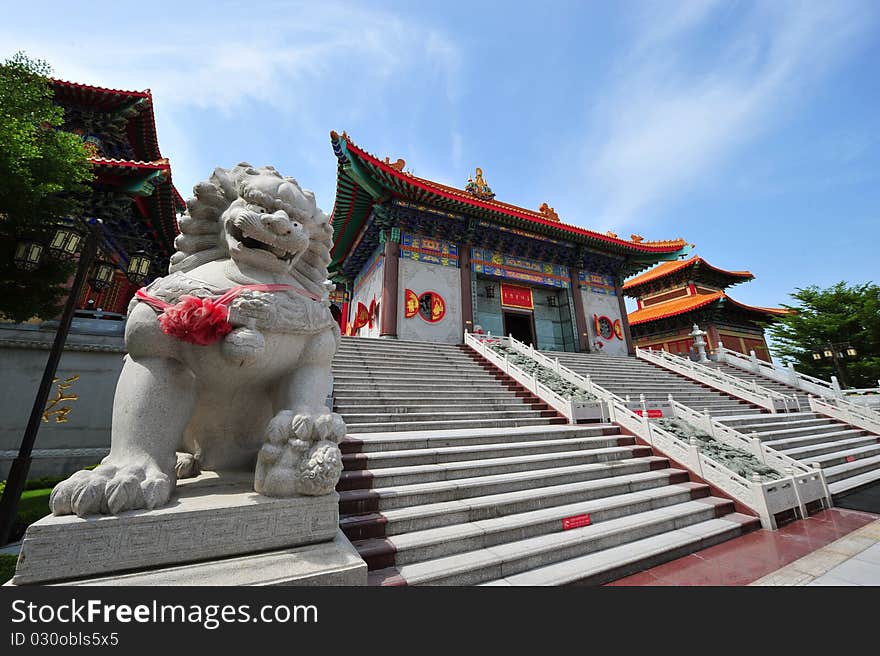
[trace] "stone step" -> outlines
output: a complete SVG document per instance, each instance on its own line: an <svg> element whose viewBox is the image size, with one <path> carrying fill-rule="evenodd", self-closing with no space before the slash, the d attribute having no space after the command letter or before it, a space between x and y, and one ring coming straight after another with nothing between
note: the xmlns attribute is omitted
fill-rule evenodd
<svg viewBox="0 0 880 656"><path fill-rule="evenodd" d="M849 438L839 439L792 448L784 449L779 450L791 457L799 460L820 461L814 457L829 454L847 449L878 444L878 437L875 435L867 435L861 431L855 431L862 434L861 436Z"/></svg>
<svg viewBox="0 0 880 656"><path fill-rule="evenodd" d="M835 423L818 426L809 426L797 428L791 428L771 430L757 430L753 429L746 431L738 429L741 432L749 434L755 432L759 438L763 440L767 439L772 440L784 439L790 437L829 435L841 432L841 428L845 430L847 425Z"/></svg>
<svg viewBox="0 0 880 656"><path fill-rule="evenodd" d="M743 422L736 423L736 428L739 432L748 433L752 432L753 430L757 432L778 429L790 429L806 427L814 427L834 425L839 425L834 420L827 418L785 420L785 415L778 415L770 415L779 418L778 420L760 421L755 421L751 423ZM734 427L734 423L724 422L727 426Z"/></svg>
<svg viewBox="0 0 880 656"><path fill-rule="evenodd" d="M355 376L368 372L374 375L383 375L387 376L406 375L429 372L442 372L448 374L456 373L469 374L479 374L483 375L494 372L469 363L455 364L434 363L420 364L416 366L402 365L396 362L392 365L386 361L386 365L347 363L339 366L333 365L333 371L334 377L346 377Z"/></svg>
<svg viewBox="0 0 880 656"><path fill-rule="evenodd" d="M425 375L429 372L422 371L387 375L366 370L359 374L341 375L334 374L334 385L348 385L368 382L372 384L399 383L426 384L432 382L452 384L458 381L460 385L464 383L490 383L503 378L503 374L495 375L488 372L472 371L453 374L443 371L439 371L434 375Z"/></svg>
<svg viewBox="0 0 880 656"><path fill-rule="evenodd" d="M428 482L445 481L528 471L532 472L544 469L551 469L584 464L598 463L650 456L651 448L635 445L561 451L550 453L540 452L527 455L494 457L490 458L365 470L343 471L337 486L338 491L387 487L418 484Z"/></svg>
<svg viewBox="0 0 880 656"><path fill-rule="evenodd" d="M624 437L617 426L610 424L598 424L577 426L565 424L530 427L485 429L473 430L402 431L391 433L363 433L356 436L346 436L339 445L343 454L354 453L376 453L384 451L398 451L412 449L428 449L496 444L505 444L515 442L533 442L541 440L559 440L567 438L580 438L606 436L616 437Z"/></svg>
<svg viewBox="0 0 880 656"><path fill-rule="evenodd" d="M438 503L542 487L595 480L665 469L670 465L667 459L655 456L537 470L476 477L451 481L446 480L409 485L344 491L340 492L340 512L346 515L373 512L380 512L410 506ZM678 475L670 474L670 483L679 483L688 481L687 472Z"/></svg>
<svg viewBox="0 0 880 656"><path fill-rule="evenodd" d="M877 483L880 479L880 465L876 468L866 470L861 473L833 482L828 485L830 492L835 499L846 494L854 492L869 485Z"/></svg>
<svg viewBox="0 0 880 656"><path fill-rule="evenodd" d="M524 409L505 411L496 411L458 412L453 408L443 412L397 413L352 413L343 415L347 425L366 423L442 421L449 420L513 419L543 417L549 418L558 416L555 410L532 410L521 405Z"/></svg>
<svg viewBox="0 0 880 656"><path fill-rule="evenodd" d="M379 404L397 404L409 406L415 405L424 406L442 406L454 405L458 406L463 402L475 400L474 394L470 392L459 392L433 396L402 396L395 394L390 394L383 396L372 394L362 394L357 395L348 393L334 396L337 405L342 404L349 406L365 406ZM500 392L484 393L479 395L479 400L490 404L494 403L503 404L521 402L522 396L517 396L515 391L500 390Z"/></svg>
<svg viewBox="0 0 880 656"><path fill-rule="evenodd" d="M351 413L404 414L436 413L438 409L452 409L456 412L503 412L520 410L524 408L534 410L545 410L549 408L547 404L539 401L525 403L514 397L504 402L492 402L482 399L483 403L468 404L458 403L453 405L446 402L445 404L425 405L414 403L408 404L389 399L384 404L374 405L343 403L336 403L334 408L335 412L344 415Z"/></svg>
<svg viewBox="0 0 880 656"><path fill-rule="evenodd" d="M874 456L869 458L856 459L851 462L847 462L822 468L827 483L830 485L834 483L872 471L880 469L880 456ZM846 489L844 485L837 486L838 491L842 488Z"/></svg>
<svg viewBox="0 0 880 656"><path fill-rule="evenodd" d="M466 522L474 522L574 503L675 486L691 490L692 499L709 495L708 486L687 481L687 472L668 468L631 474L519 490L442 502L404 507L357 515L342 516L340 526L350 539L378 538Z"/></svg>
<svg viewBox="0 0 880 656"><path fill-rule="evenodd" d="M746 533L759 527L757 518L737 513L727 515L599 551L490 581L483 584L489 586L553 586L577 584L586 585L600 585L627 576L681 557Z"/></svg>
<svg viewBox="0 0 880 656"><path fill-rule="evenodd" d="M546 454L570 451L635 445L635 437L618 435L609 436L514 442L498 444L469 444L465 446L439 447L423 449L407 449L392 451L344 454L343 461L346 472L358 470L371 470L418 465L448 463L544 453Z"/></svg>
<svg viewBox="0 0 880 656"><path fill-rule="evenodd" d="M766 446L788 453L791 450L798 449L802 447L808 448L812 445L833 444L840 440L845 440L853 437L857 437L867 434L859 429L848 429L833 433L826 433L786 439L763 441Z"/></svg>
<svg viewBox="0 0 880 656"><path fill-rule="evenodd" d="M438 382L433 385L428 381L422 381L416 383L405 381L372 382L364 380L362 384L347 383L341 384L334 384L334 392L362 392L366 388L382 390L417 391L429 391L433 389L438 390L461 391L463 387L462 383L446 382ZM486 382L470 382L466 388L470 390L502 390L518 386L514 383L510 383L508 387L504 381L498 380L494 381L490 380Z"/></svg>
<svg viewBox="0 0 880 656"><path fill-rule="evenodd" d="M564 417L536 417L532 418L464 420L460 419L436 421L379 422L353 424L348 427L348 434L399 431L424 430L428 431L467 428L491 428L533 426L568 423Z"/></svg>
<svg viewBox="0 0 880 656"><path fill-rule="evenodd" d="M563 531L562 520L573 516L588 514L593 524L688 502L693 499L691 487L683 486L668 486L637 492L555 506L532 511L404 533L383 538L373 538L353 541L353 545L371 570L392 566L400 566L444 557L459 553L484 549L509 542ZM699 498L708 497L708 488L704 488Z"/></svg>
<svg viewBox="0 0 880 656"><path fill-rule="evenodd" d="M800 460L807 460L811 463L818 463L824 468L849 463L860 460L870 459L874 457L880 456L880 443L875 442L872 444L843 449L821 455L804 458L793 456Z"/></svg>
<svg viewBox="0 0 880 656"><path fill-rule="evenodd" d="M794 413L765 413L760 417L756 417L751 415L738 418L729 418L724 421L725 425L741 430L743 426L766 423L789 423L807 420L812 420L824 417L813 413L806 412Z"/></svg>
<svg viewBox="0 0 880 656"><path fill-rule="evenodd" d="M686 526L697 524L731 512L733 504L729 501L709 497L618 518L572 530L533 537L426 561L373 572L369 579L372 584L398 584L401 579L410 585L473 585L521 573L539 567L610 548Z"/></svg>

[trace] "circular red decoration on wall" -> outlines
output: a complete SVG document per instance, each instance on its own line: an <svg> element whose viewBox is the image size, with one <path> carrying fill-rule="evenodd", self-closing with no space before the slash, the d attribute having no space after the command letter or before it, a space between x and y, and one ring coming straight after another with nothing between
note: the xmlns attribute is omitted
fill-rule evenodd
<svg viewBox="0 0 880 656"><path fill-rule="evenodd" d="M426 291L416 297L415 293L407 289L405 292L405 318L411 318L417 314L424 320L430 323L436 323L444 318L446 311L446 303L442 296L436 292L432 291Z"/></svg>

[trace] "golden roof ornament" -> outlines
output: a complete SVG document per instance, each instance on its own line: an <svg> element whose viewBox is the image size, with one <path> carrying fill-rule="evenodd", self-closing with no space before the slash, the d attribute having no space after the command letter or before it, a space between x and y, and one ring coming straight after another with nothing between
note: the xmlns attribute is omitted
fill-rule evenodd
<svg viewBox="0 0 880 656"><path fill-rule="evenodd" d="M613 238L618 238L618 234L610 230L609 230L605 232L606 236Z"/></svg>
<svg viewBox="0 0 880 656"><path fill-rule="evenodd" d="M389 157L384 157L384 163L399 172L403 172L405 165L405 160L399 157L395 163L391 163Z"/></svg>
<svg viewBox="0 0 880 656"><path fill-rule="evenodd" d="M488 200L493 199L495 195L487 184L483 178L483 172L481 168L477 167L475 170L475 179L469 176L465 189L466 192L481 199Z"/></svg>
<svg viewBox="0 0 880 656"><path fill-rule="evenodd" d="M554 208L550 206L544 201L539 208L539 212L548 220L556 222L561 222L560 218Z"/></svg>
<svg viewBox="0 0 880 656"><path fill-rule="evenodd" d="M644 237L640 235L635 234L631 234L631 241L635 243L641 243L644 239Z"/></svg>

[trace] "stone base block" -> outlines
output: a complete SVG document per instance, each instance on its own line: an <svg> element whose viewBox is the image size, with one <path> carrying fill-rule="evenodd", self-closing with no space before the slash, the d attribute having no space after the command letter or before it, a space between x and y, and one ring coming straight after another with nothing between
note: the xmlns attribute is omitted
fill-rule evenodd
<svg viewBox="0 0 880 656"><path fill-rule="evenodd" d="M71 581L54 585L99 586L362 586L367 584L367 565L341 531L337 530L334 541L288 549L138 572Z"/></svg>
<svg viewBox="0 0 880 656"><path fill-rule="evenodd" d="M171 503L161 509L128 511L116 516L99 516L80 518L75 516L47 517L30 526L25 535L15 575L12 581L15 585L57 582L131 571L140 572L162 566L199 562L321 543L332 543L338 531L338 493L317 497L268 498L253 492L253 474L204 472L199 477L180 481Z"/></svg>

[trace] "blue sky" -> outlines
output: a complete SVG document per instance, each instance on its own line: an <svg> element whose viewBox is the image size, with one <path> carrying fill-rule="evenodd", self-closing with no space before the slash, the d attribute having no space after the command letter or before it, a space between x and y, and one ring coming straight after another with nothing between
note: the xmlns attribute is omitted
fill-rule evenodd
<svg viewBox="0 0 880 656"><path fill-rule="evenodd" d="M336 165L329 143L329 129L346 130L359 145L382 157L403 157L413 173L460 187L478 165L499 199L535 209L546 200L569 223L653 239L684 237L697 244L697 252L719 267L751 270L758 279L732 290L739 301L768 306L786 302L791 289L810 284L879 281L880 203L880 4L874 1L734 2L489 2L197 2L3 2L0 58L20 49L51 62L58 77L91 84L153 91L160 146L172 163L175 182L184 196L217 165L272 164L314 191L322 208L332 210Z"/></svg>

